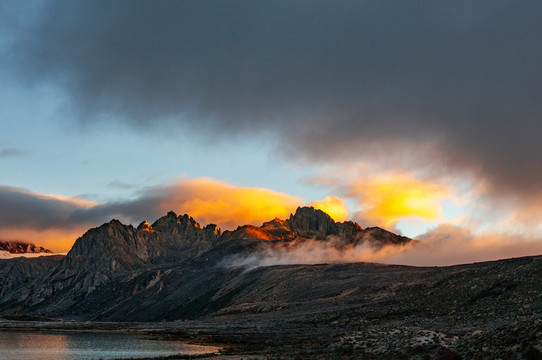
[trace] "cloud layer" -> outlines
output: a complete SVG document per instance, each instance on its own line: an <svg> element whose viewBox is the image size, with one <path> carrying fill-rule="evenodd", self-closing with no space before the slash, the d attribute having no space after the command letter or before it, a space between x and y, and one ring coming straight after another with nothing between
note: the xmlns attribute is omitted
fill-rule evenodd
<svg viewBox="0 0 542 360"><path fill-rule="evenodd" d="M211 126L233 134L256 130L273 132L284 152L312 159L397 158L396 165L475 173L493 194L541 195L542 167L539 163L542 104L542 69L539 65L542 57L542 4L534 1L521 2L484 0L447 2L340 1L281 1L267 2L230 1L226 2L112 2L103 1L81 2L52 1L30 5L25 17L17 15L20 5L13 1L4 6L11 27L3 27L10 54L6 66L17 70L18 78L33 84L53 83L68 91L76 117L88 123L104 118L118 118L138 128L161 128L177 124L201 134Z"/></svg>
<svg viewBox="0 0 542 360"><path fill-rule="evenodd" d="M186 179L182 178L169 185L144 189L135 199L104 204L100 204L75 198L36 193L12 187L0 186L0 240L17 240L30 241L55 251L67 251L78 236L82 235L89 227L97 226L114 218L136 225L143 220L154 220L172 209L180 214L187 213L203 224L216 223L223 228L232 229L241 224L259 225L275 217L286 218L299 206L303 204L303 199L266 189L236 186L209 178ZM291 242L282 248L270 247L243 259L230 259L233 263L250 267L286 264L308 264L332 262L351 262L364 261L416 265L444 265L496 259L542 253L542 241L536 237L525 239L524 235L505 234L498 231L482 231L476 233L464 227L450 224L443 224L419 237L420 243L415 246L396 247L392 246L376 249L365 245L339 247L332 241L303 241ZM343 220L347 213L344 200L331 196L319 201L314 201L311 205L334 214L337 220ZM381 201L375 201L377 208ZM427 184L413 183L418 186Z"/></svg>

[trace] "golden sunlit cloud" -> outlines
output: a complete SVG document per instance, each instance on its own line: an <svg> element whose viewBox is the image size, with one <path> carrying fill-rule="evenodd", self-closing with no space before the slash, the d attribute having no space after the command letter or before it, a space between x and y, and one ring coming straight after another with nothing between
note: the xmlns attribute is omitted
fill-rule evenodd
<svg viewBox="0 0 542 360"><path fill-rule="evenodd" d="M327 168L326 171L316 176L308 177L303 180L306 184L332 190L343 198L357 203L357 209L351 208L355 213L353 220L359 221L362 226L380 226L397 231L394 227L400 221L405 220L411 223L430 223L447 220L443 210L442 202L449 199L455 204L461 201L465 203L467 199L460 196L456 188L443 183L443 179L433 179L429 177L419 178L420 174L404 171L396 171L376 166L369 163L360 162L358 163L346 163L339 166ZM454 212L453 217L461 215Z"/></svg>
<svg viewBox="0 0 542 360"><path fill-rule="evenodd" d="M321 210L325 212L330 215L333 220L341 222L348 219L349 213L345 201L335 196L328 196L322 200L313 201L310 205L317 209Z"/></svg>
<svg viewBox="0 0 542 360"><path fill-rule="evenodd" d="M437 220L443 218L443 212L442 207L439 202L451 196L451 189L446 186L418 179L406 174L392 174L374 177L354 184L352 190L357 197L364 208L359 214L364 217L372 219L377 223L388 227L405 218L416 217L426 220Z"/></svg>
<svg viewBox="0 0 542 360"><path fill-rule="evenodd" d="M170 189L171 195L162 201L160 207L164 212L171 209L182 214L186 213L202 223L215 223L226 229L233 229L240 225L247 224L260 225L264 222L276 217L285 219L299 206L304 203L301 198L287 194L257 187L240 187L209 178L197 178L193 179L181 180Z"/></svg>
<svg viewBox="0 0 542 360"><path fill-rule="evenodd" d="M274 218L287 219L291 213L295 213L296 207L305 205L303 199L295 196L267 189L254 187L240 187L209 178L182 179L170 189L171 193L160 205L163 211L174 209L177 213L186 213L204 223L215 223L226 229L233 229L243 224L259 225ZM336 221L343 221L347 219L349 214L345 201L335 196L328 196L322 200L313 201L309 205L326 212Z"/></svg>

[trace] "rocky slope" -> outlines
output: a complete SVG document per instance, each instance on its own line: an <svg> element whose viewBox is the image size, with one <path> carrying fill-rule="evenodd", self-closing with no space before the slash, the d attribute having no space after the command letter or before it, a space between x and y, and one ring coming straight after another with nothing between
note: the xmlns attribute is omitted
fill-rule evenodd
<svg viewBox="0 0 542 360"><path fill-rule="evenodd" d="M84 308L109 304L111 297L126 294L123 300L101 312L95 319L145 321L150 319L167 321L137 325L101 323L96 326L118 329L134 326L138 329L150 329L152 334L162 333L183 339L228 344L231 351L244 355L235 357L274 359L441 359L540 359L542 355L542 256L538 256L446 267L415 267L358 263L346 264L295 265L263 267L248 271L199 269L185 267L145 273L112 286L106 285L81 303ZM89 323L51 322L41 325L47 328L88 329ZM0 327L19 328L30 325L0 320ZM135 288L140 282L143 277L148 281L144 288ZM184 321L166 322L176 318Z"/></svg>
<svg viewBox="0 0 542 360"><path fill-rule="evenodd" d="M45 256L37 258L29 258L21 257L3 260L0 261L0 299L6 299L15 291L20 289L52 271L62 260L63 256Z"/></svg>

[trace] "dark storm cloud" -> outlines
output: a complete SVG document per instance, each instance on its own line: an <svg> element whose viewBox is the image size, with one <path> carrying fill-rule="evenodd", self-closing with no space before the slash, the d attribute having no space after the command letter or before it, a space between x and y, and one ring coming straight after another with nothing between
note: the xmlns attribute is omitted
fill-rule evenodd
<svg viewBox="0 0 542 360"><path fill-rule="evenodd" d="M98 225L102 223L107 222L114 218L126 223L131 223L135 225L144 220L151 222L166 214L170 209L164 210L161 205L172 193L167 187L146 188L146 194L140 194L140 196L132 200L118 201L102 204L89 208L80 208L72 213L69 220L73 223L92 223Z"/></svg>
<svg viewBox="0 0 542 360"><path fill-rule="evenodd" d="M71 223L70 218L75 211L86 208L83 202L75 200L50 196L27 191L23 189L6 186L0 186L0 228L13 227L23 227L40 230L52 228L65 227L69 227L79 225Z"/></svg>
<svg viewBox="0 0 542 360"><path fill-rule="evenodd" d="M98 226L114 218L120 220L124 223L137 225L139 221L146 219L152 222L167 212L162 204L175 193L175 189L170 186L150 188L144 196L140 194L133 200L126 200L101 204L83 200L78 198L70 198L54 195L42 194L8 186L0 186L0 240L7 241L23 241L36 243L56 251L65 251L69 249L76 238L84 233L90 228Z"/></svg>
<svg viewBox="0 0 542 360"><path fill-rule="evenodd" d="M147 195L141 195L134 200L121 201L103 204L99 204L75 198L69 198L37 193L18 188L6 186L0 186L0 228L19 228L39 230L54 229L65 229L96 226L115 218L120 219L128 223L145 219L153 220L165 214L160 207L161 203L171 195L173 190L168 187L159 187L147 189Z"/></svg>
<svg viewBox="0 0 542 360"><path fill-rule="evenodd" d="M234 133L239 131L272 130L286 148L300 156L328 159L339 156L354 160L367 155L368 149L383 150L377 144L385 144L386 148L430 142L437 143L437 152L425 157L415 152L414 157L441 161L446 169L472 170L488 181L493 190L524 193L540 192L542 111L542 2L476 1L340 1L138 1L46 2L34 11L38 16L28 25L15 31L10 54L20 76L32 83L50 81L65 87L80 118L89 123L110 113L141 128L160 128L159 122L190 124L199 133L211 127Z"/></svg>
<svg viewBox="0 0 542 360"><path fill-rule="evenodd" d="M39 230L85 228L99 225L112 219L117 218L128 223L145 219L153 220L164 215L159 205L171 194L172 190L168 187L147 189L147 195L142 195L136 199L104 204L98 204L74 198L68 198L31 192L18 188L6 186L0 186L0 228L15 228Z"/></svg>

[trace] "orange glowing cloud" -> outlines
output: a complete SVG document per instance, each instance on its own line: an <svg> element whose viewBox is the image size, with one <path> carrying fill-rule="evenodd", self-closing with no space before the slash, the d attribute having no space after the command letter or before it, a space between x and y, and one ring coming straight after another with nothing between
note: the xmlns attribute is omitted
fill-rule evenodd
<svg viewBox="0 0 542 360"><path fill-rule="evenodd" d="M169 195L162 200L159 206L162 212L172 209L178 213L186 213L203 223L215 223L226 229L233 229L240 225L248 224L255 225L260 225L264 222L277 217L283 219L288 218L290 214L295 212L296 208L304 204L303 199L292 195L263 188L237 186L209 178L197 178L195 179L182 179L168 189ZM336 221L343 221L347 219L349 214L345 201L335 196L329 196L322 200L314 201L308 204L327 213Z"/></svg>
<svg viewBox="0 0 542 360"><path fill-rule="evenodd" d="M313 201L310 205L317 209L321 210L325 212L329 215L336 221L342 222L348 219L349 213L345 201L335 196L328 196L322 200Z"/></svg>
<svg viewBox="0 0 542 360"><path fill-rule="evenodd" d="M3 228L1 241L19 241L32 243L50 250L55 253L61 253L69 250L77 238L87 231L89 227L80 227L76 228L58 228L44 229L20 228Z"/></svg>
<svg viewBox="0 0 542 360"><path fill-rule="evenodd" d="M224 228L229 229L235 228L239 225L248 224L258 225L275 217L286 218L304 201L300 198L287 194L257 187L240 187L209 178L198 178L194 179L181 180L169 189L170 196L164 199L159 205L163 212L172 209L179 213L186 213L203 223L215 223Z"/></svg>
<svg viewBox="0 0 542 360"><path fill-rule="evenodd" d="M367 179L354 183L350 190L353 196L358 199L364 209L358 213L359 217L372 220L375 224L385 226L392 226L401 219L415 217L425 220L437 220L443 218L443 210L439 202L451 196L451 189L446 186L418 179L406 174L388 174Z"/></svg>

